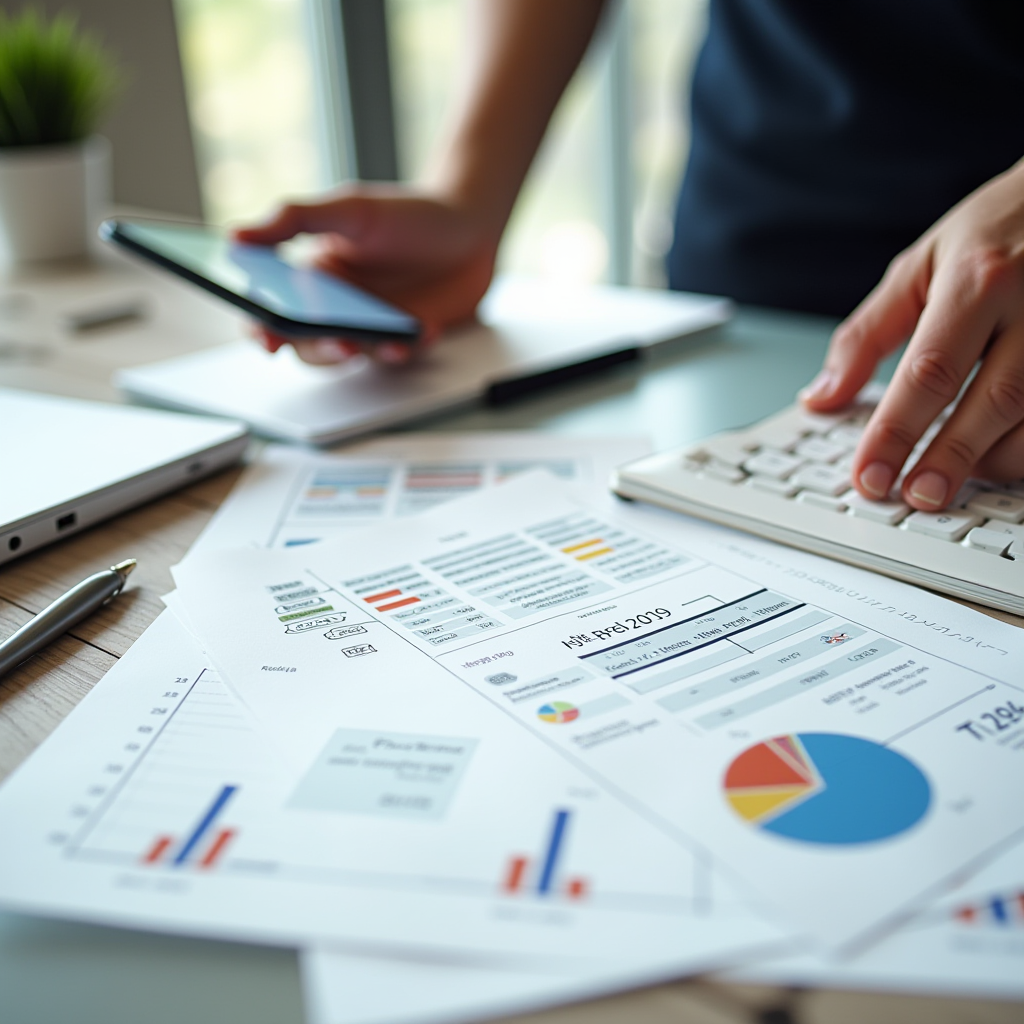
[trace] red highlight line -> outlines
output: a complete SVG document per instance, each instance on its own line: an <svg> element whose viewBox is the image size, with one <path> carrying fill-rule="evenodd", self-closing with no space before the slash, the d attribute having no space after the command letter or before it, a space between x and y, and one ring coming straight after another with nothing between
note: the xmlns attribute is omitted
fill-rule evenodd
<svg viewBox="0 0 1024 1024"><path fill-rule="evenodd" d="M511 859L506 877L503 884L504 891L508 893L514 893L520 890L528 863L527 857L516 857Z"/></svg>
<svg viewBox="0 0 1024 1024"><path fill-rule="evenodd" d="M397 596L402 593L400 589L393 589L363 598L365 603L374 603L381 600Z"/></svg>
<svg viewBox="0 0 1024 1024"><path fill-rule="evenodd" d="M956 911L954 916L959 920L966 923L973 922L976 916L976 909L971 906L965 906L960 908Z"/></svg>
<svg viewBox="0 0 1024 1024"><path fill-rule="evenodd" d="M382 605L377 606L378 611L384 612L421 602L419 597L409 597L401 600Z"/></svg>
<svg viewBox="0 0 1024 1024"><path fill-rule="evenodd" d="M583 899L588 893L588 888L586 880L582 878L574 878L569 880L567 887L567 896L571 899Z"/></svg>
<svg viewBox="0 0 1024 1024"><path fill-rule="evenodd" d="M161 836L156 840L152 846L143 857L143 863L152 864L158 861L173 842L173 838L169 836Z"/></svg>
<svg viewBox="0 0 1024 1024"><path fill-rule="evenodd" d="M210 848L204 856L199 862L199 866L203 868L209 868L213 867L225 848L237 833L235 829L225 829L220 831Z"/></svg>

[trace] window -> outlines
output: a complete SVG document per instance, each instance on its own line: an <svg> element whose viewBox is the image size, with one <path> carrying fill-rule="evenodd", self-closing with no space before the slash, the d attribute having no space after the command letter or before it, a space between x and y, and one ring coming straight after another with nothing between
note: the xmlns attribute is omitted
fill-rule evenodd
<svg viewBox="0 0 1024 1024"><path fill-rule="evenodd" d="M316 129L315 85L309 44L308 17L305 0L176 0L180 46L207 220L220 225L261 216L282 197L312 193L325 185Z"/></svg>
<svg viewBox="0 0 1024 1024"><path fill-rule="evenodd" d="M604 32L567 91L514 212L500 258L500 269L585 282L613 280L663 284L662 262L671 237L672 206L686 150L685 89L703 29L706 0L631 0L611 9ZM347 165L332 148L346 133L319 131L323 92L331 87L317 71L317 45L324 46L323 6L344 0L176 0L187 84L209 220L219 223L259 216L283 197L316 192L338 178L330 169ZM383 0L386 4L397 150L401 177L410 181L423 171L448 109L462 53L463 0Z"/></svg>

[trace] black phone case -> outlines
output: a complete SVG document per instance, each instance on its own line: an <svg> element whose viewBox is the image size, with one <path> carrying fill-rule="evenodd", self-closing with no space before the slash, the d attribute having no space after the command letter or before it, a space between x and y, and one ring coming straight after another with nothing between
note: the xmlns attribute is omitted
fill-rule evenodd
<svg viewBox="0 0 1024 1024"><path fill-rule="evenodd" d="M419 330L404 332L386 332L360 327L351 327L295 320L274 312L243 296L229 290L188 268L138 242L122 232L119 221L104 221L100 228L100 237L130 251L240 308L278 333L298 337L341 336L355 340L374 342L388 341L415 342L419 336Z"/></svg>

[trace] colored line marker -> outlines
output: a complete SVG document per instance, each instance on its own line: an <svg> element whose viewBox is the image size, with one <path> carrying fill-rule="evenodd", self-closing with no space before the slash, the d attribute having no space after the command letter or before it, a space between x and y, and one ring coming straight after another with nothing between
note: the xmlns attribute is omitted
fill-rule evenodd
<svg viewBox="0 0 1024 1024"><path fill-rule="evenodd" d="M566 890L567 897L574 900L584 898L587 894L587 884L585 879L579 878L574 878L569 880Z"/></svg>
<svg viewBox="0 0 1024 1024"><path fill-rule="evenodd" d="M554 823L537 890L540 895L550 893L556 869L558 857L570 813L566 810L557 810L555 816Z"/></svg>
<svg viewBox="0 0 1024 1024"><path fill-rule="evenodd" d="M613 548L609 547L605 547L591 552L587 552L575 556L576 560L580 561L584 561L599 557L608 554L613 553Z"/></svg>
<svg viewBox="0 0 1024 1024"><path fill-rule="evenodd" d="M377 605L377 610L383 612L392 610L414 604L419 603L421 599L418 597L409 597L401 600L382 605Z"/></svg>
<svg viewBox="0 0 1024 1024"><path fill-rule="evenodd" d="M604 544L603 538L594 538L587 541L567 546L560 549L563 553L572 554L576 552L592 546L596 544Z"/></svg>
<svg viewBox="0 0 1024 1024"><path fill-rule="evenodd" d="M143 863L152 864L158 862L173 842L173 838L169 836L159 836L143 857Z"/></svg>
<svg viewBox="0 0 1024 1024"><path fill-rule="evenodd" d="M235 829L225 829L218 833L218 834L210 848L200 861L199 864L202 868L209 868L213 867L225 848L237 833Z"/></svg>
<svg viewBox="0 0 1024 1024"><path fill-rule="evenodd" d="M521 887L528 864L528 859L522 856L511 858L506 877L503 884L503 890L508 893L514 893L519 891Z"/></svg>
<svg viewBox="0 0 1024 1024"><path fill-rule="evenodd" d="M397 596L402 593L400 589L394 589L368 596L363 599L365 603L375 603L378 601Z"/></svg>
<svg viewBox="0 0 1024 1024"><path fill-rule="evenodd" d="M186 862L189 855L200 842L213 823L217 816L228 802L238 787L231 785L225 785L194 829L186 842L172 862L176 865L180 865Z"/></svg>
<svg viewBox="0 0 1024 1024"><path fill-rule="evenodd" d="M998 897L994 897L989 904L993 917L998 923L1003 924L1009 923L1009 917L1006 905L1002 898Z"/></svg>

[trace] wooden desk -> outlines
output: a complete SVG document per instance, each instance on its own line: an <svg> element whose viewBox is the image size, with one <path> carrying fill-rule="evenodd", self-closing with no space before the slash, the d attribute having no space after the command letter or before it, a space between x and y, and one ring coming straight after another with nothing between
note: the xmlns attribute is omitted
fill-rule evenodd
<svg viewBox="0 0 1024 1024"><path fill-rule="evenodd" d="M282 1024L303 1019L296 959L293 952L0 915L0 1019L6 1024L129 1024L191 1021ZM169 568L182 557L237 478L237 470L222 474L0 568L0 635L5 635L83 577L128 556L140 559L127 593L0 682L0 779L18 767L163 609L159 596L172 588ZM496 410L479 409L429 424L432 430L536 429L569 434L647 433L663 448L763 417L791 400L792 393L817 371L832 324L826 320L747 310L724 330L691 342L641 368L629 368ZM0 384L105 400L117 398L108 380L114 369L233 339L245 329L240 319L188 287L113 258L103 265L71 267L9 279L0 289ZM799 992L727 985L701 978L520 1018L543 1024L753 1023L860 1024L865 1021L994 1024L1024 1021L1021 1004L830 991ZM112 295L140 297L149 311L145 320L77 337L65 327L65 314L99 304Z"/></svg>

